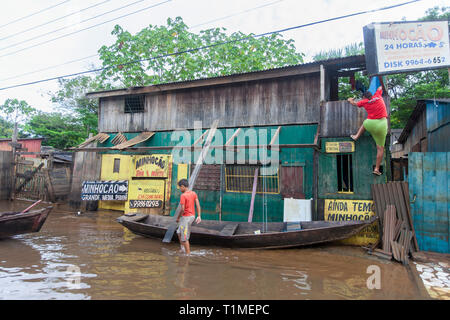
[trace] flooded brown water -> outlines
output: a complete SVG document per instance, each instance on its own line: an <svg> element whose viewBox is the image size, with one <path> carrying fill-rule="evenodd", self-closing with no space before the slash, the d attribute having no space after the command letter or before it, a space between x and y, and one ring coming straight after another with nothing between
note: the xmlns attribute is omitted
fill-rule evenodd
<svg viewBox="0 0 450 320"><path fill-rule="evenodd" d="M356 247L329 245L296 249L274 250L241 250L193 246L191 256L187 257L179 253L179 245L175 243L165 244L157 239L149 239L134 235L114 220L122 213L111 211L86 212L80 215L66 207L58 207L53 210L39 233L20 235L0 241L0 299L228 299L427 299L408 269L397 263L386 261L367 255L363 249ZM374 265L380 267L381 289L368 289L367 280L371 273L367 273L367 268ZM16 202L0 201L1 211L26 208L31 202Z"/></svg>

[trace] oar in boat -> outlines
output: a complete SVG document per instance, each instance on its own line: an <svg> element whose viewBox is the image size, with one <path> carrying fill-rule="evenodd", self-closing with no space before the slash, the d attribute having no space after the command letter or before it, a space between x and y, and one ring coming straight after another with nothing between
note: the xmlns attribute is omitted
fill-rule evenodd
<svg viewBox="0 0 450 320"><path fill-rule="evenodd" d="M38 200L38 201L34 203L19 213L21 213L21 214L26 212L28 211L35 206L41 202L43 200Z"/></svg>
<svg viewBox="0 0 450 320"><path fill-rule="evenodd" d="M198 159L195 167L189 179L189 188L192 190L194 187L196 179L208 152L213 137L214 137L217 127L219 121L215 120L210 129L204 146ZM173 222L169 225L164 237L162 241L166 243L170 242L177 227L177 223L176 220L181 210L181 204L178 204L178 206L174 216Z"/></svg>

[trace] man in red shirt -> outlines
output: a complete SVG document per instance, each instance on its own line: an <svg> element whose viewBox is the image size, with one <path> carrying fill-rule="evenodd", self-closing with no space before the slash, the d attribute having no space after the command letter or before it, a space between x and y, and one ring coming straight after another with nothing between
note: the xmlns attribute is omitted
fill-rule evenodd
<svg viewBox="0 0 450 320"><path fill-rule="evenodd" d="M190 190L188 181L186 179L182 179L177 183L182 193L180 199L181 210L176 220L179 225L177 232L182 250L188 255L190 254L190 248L189 239L191 230L191 226L194 221L194 218L197 223L201 223L201 210L199 201L196 193ZM195 217L195 206L197 206L197 210L198 216L196 220Z"/></svg>
<svg viewBox="0 0 450 320"><path fill-rule="evenodd" d="M380 176L382 174L379 170L383 156L385 143L387 132L387 111L382 95L382 88L381 85L373 95L369 90L364 93L364 98L356 103L352 97L347 100L353 105L359 107L364 107L368 114L367 118L363 123L356 135L351 135L351 138L355 141L367 130L372 136L375 141L377 149L376 163L373 174Z"/></svg>

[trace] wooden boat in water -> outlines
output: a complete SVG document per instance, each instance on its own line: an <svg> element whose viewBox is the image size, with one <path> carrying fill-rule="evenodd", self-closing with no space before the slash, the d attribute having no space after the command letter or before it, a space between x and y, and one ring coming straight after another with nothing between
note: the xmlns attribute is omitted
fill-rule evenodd
<svg viewBox="0 0 450 320"><path fill-rule="evenodd" d="M0 239L5 238L16 235L40 231L41 228L46 220L48 215L54 207L50 206L48 207L23 213L19 212L6 212L0 213Z"/></svg>
<svg viewBox="0 0 450 320"><path fill-rule="evenodd" d="M256 223L225 221L202 220L200 224L193 224L190 239L190 244L211 245L235 248L277 248L296 247L329 242L345 239L354 235L370 224L376 221L377 217L373 217L369 220L359 221L344 221L340 222L322 221L300 222L300 230L286 231L288 225L282 222L260 223ZM168 227L174 222L173 217L168 216L150 215L140 214L138 213L134 215L124 215L118 218L117 221L134 233L141 236L163 239ZM179 241L175 233L171 241Z"/></svg>

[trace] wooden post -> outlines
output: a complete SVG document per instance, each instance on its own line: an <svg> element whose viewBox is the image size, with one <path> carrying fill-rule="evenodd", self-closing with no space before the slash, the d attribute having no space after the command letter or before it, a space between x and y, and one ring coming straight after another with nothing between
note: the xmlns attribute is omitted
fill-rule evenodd
<svg viewBox="0 0 450 320"><path fill-rule="evenodd" d="M251 202L250 207L248 219L248 222L252 222L254 208L254 204L256 193L257 187L257 183L259 171L259 168L256 168L255 172L254 177L253 185Z"/></svg>
<svg viewBox="0 0 450 320"><path fill-rule="evenodd" d="M47 191L48 191L49 199L52 202L56 202L53 186L51 180L50 173L49 175L49 170L48 168L44 170L44 174L46 183Z"/></svg>
<svg viewBox="0 0 450 320"><path fill-rule="evenodd" d="M207 131L209 132L206 140L195 166L194 170L189 178L189 189L193 189L194 186L199 173L205 158L210 148L210 145L215 134L218 124L219 120L215 120L211 128ZM177 207L172 225L168 228L164 237L163 242L170 242L172 238L175 231L176 225L176 220L181 211L181 204L179 203Z"/></svg>
<svg viewBox="0 0 450 320"><path fill-rule="evenodd" d="M320 102L325 101L325 69L323 65L320 65Z"/></svg>

